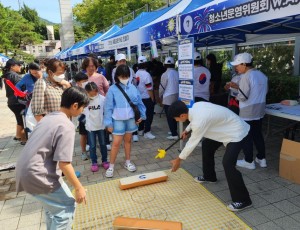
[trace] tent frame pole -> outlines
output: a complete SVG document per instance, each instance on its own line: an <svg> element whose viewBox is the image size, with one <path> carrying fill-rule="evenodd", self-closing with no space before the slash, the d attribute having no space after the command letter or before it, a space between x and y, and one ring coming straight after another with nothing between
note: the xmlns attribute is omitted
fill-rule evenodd
<svg viewBox="0 0 300 230"><path fill-rule="evenodd" d="M296 36L295 39L294 56L294 64L293 75L296 76L300 76L300 36ZM298 96L300 96L300 79L299 82L299 91Z"/></svg>

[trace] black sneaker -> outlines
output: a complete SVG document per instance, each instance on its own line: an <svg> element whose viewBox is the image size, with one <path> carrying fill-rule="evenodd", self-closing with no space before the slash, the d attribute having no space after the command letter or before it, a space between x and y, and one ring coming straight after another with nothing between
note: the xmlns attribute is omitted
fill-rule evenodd
<svg viewBox="0 0 300 230"><path fill-rule="evenodd" d="M229 210L235 212L243 210L252 206L252 202L251 201L249 202L234 202L228 205L227 208Z"/></svg>
<svg viewBox="0 0 300 230"><path fill-rule="evenodd" d="M194 177L194 180L199 183L204 183L205 182L212 183L216 183L217 180L213 181L206 180L203 176L197 176L199 177Z"/></svg>

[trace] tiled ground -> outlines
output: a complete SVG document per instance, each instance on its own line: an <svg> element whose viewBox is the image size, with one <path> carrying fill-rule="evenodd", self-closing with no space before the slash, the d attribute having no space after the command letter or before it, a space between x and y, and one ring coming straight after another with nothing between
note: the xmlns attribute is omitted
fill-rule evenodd
<svg viewBox="0 0 300 230"><path fill-rule="evenodd" d="M255 229L259 230L294 229L300 229L300 186L279 177L278 173L279 163L279 155L283 133L278 131L276 135L269 135L266 142L268 169L257 168L256 170L240 170L243 174L245 182L250 192L253 203L253 207L239 213L238 216ZM42 207L33 199L24 193L16 195L14 179L15 173L13 169L12 171L0 173L0 229L46 229L44 223ZM133 143L132 155L132 159L138 167L137 173L156 171L170 168L169 161L177 156L179 145L170 150L165 158L160 160L154 159L158 148L165 148L173 142L166 139L167 133L167 125L165 115L161 117L156 113L152 128L153 134L158 137L154 140L147 140L142 137L138 143ZM15 121L13 115L6 105L5 90L0 91L0 164L16 161L22 149L19 143L12 140L15 130ZM81 172L81 182L85 185L100 183L107 180L104 176L104 170L102 167L99 172L95 173L90 172L90 161L83 162L80 158L80 153L79 140L77 135L76 140L74 162L75 169ZM229 191L221 163L224 148L220 148L216 155L216 169L219 183L206 185L206 188L226 204L230 199ZM182 167L195 176L202 173L201 147L197 147L193 154L185 161ZM124 156L123 149L118 156L115 175L115 178L132 175L122 167ZM271 122L276 125L286 123L287 120L271 118ZM279 129L276 127L271 133ZM158 112L161 110L157 108ZM299 132L297 136L299 139Z"/></svg>

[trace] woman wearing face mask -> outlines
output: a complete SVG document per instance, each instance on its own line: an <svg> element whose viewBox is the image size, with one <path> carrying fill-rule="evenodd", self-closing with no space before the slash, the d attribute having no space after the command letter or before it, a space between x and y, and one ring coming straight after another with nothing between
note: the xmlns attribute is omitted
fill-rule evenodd
<svg viewBox="0 0 300 230"><path fill-rule="evenodd" d="M139 92L133 84L129 83L130 71L129 67L126 65L119 65L116 70L115 75L115 84L110 87L106 96L104 108L104 124L108 131L113 134L113 142L110 157L110 165L106 172L106 177L113 177L114 171L114 166L117 155L121 144L124 139L124 145L126 162L125 162L124 166L128 171L132 172L136 171L136 166L130 161L131 143L132 133L138 130L137 124L146 119L145 113L146 109L143 103ZM134 116L134 112L122 92L117 85L121 87L128 96L132 103L137 106L141 114L141 118L136 122Z"/></svg>
<svg viewBox="0 0 300 230"><path fill-rule="evenodd" d="M47 114L51 112L58 111L60 110L61 97L64 89L71 87L70 83L66 81L64 73L65 71L65 67L64 63L57 59L50 59L47 63L47 67L46 71L48 75L47 79L42 78L38 80L35 84L32 98L31 103L32 113L34 114L35 118L38 122Z"/></svg>

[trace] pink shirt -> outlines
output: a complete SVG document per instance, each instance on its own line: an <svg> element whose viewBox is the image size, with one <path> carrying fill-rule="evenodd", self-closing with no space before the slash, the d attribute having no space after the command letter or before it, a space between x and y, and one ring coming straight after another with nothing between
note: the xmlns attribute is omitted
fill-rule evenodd
<svg viewBox="0 0 300 230"><path fill-rule="evenodd" d="M102 94L100 95L105 96L108 91L109 87L109 83L108 82L104 76L98 73L94 73L90 78L89 76L88 82L93 82L98 86L99 94Z"/></svg>

